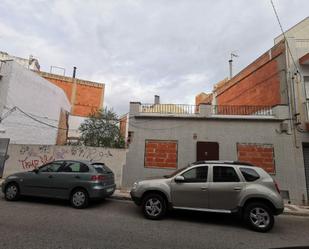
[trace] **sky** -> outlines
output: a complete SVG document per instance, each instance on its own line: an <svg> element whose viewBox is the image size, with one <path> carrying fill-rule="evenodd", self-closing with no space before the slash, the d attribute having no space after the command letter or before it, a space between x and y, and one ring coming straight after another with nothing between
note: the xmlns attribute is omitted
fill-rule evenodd
<svg viewBox="0 0 309 249"><path fill-rule="evenodd" d="M128 112L130 100L145 103L153 103L153 95L159 95L162 103L194 104L195 96L201 92L210 92L214 84L225 78L229 75L228 62L231 52L235 53L240 57L234 58L234 74L239 71L273 46L273 39L281 32L269 0L110 0L13 0L0 0L0 50L16 56L28 58L30 54L39 60L42 71L49 71L51 66L65 67L67 76L72 76L73 65L77 67L77 78L105 83L105 94L104 105L120 114ZM273 0L284 29L288 29L309 15L309 0ZM62 73L60 70L53 73Z"/></svg>

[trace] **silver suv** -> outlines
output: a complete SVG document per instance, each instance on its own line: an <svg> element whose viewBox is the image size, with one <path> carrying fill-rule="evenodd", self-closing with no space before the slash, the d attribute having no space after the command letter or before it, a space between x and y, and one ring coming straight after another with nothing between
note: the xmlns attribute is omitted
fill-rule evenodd
<svg viewBox="0 0 309 249"><path fill-rule="evenodd" d="M270 175L260 168L247 163L228 161L203 161L191 164L187 167L178 170L171 174L158 179L146 180L135 182L130 193L133 200L137 205L142 206L143 212L146 217L150 219L158 219L162 218L168 209L180 209L202 211L224 213L237 213L242 217L248 226L254 230L261 232L265 232L271 229L274 224L274 216L283 213L284 205L277 185Z"/></svg>

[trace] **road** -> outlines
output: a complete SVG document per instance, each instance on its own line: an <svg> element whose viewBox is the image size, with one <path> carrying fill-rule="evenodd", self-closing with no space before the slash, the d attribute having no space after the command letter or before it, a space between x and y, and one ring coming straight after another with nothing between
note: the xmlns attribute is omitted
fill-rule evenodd
<svg viewBox="0 0 309 249"><path fill-rule="evenodd" d="M71 208L66 201L31 198L25 198L17 202L7 202L0 195L0 249L14 249L25 248L29 249L70 248L78 249L91 248L124 248L128 249L135 248L143 249L194 248L223 248L270 248L288 246L300 246L309 245L309 218L283 215L277 218L275 227L271 232L264 234L251 231L242 226L237 219L228 215L197 213L179 211L170 213L168 217L160 221L152 221L143 218L139 208L129 201L109 200L92 204L88 209L78 210Z"/></svg>

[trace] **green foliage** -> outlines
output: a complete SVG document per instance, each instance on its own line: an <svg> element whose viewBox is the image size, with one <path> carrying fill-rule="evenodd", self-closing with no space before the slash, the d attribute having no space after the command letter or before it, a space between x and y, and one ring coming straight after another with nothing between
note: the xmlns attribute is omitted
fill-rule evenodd
<svg viewBox="0 0 309 249"><path fill-rule="evenodd" d="M110 109L106 108L99 110L95 113L93 113L80 125L79 130L81 133L80 139L83 144L87 146L101 147L118 148L124 148L125 142L123 138L120 133L120 130L118 124L118 118L116 114Z"/></svg>

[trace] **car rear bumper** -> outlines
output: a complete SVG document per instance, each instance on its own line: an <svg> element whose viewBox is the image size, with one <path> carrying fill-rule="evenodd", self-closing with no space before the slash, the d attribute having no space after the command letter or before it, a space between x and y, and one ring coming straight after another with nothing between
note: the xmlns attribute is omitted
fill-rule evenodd
<svg viewBox="0 0 309 249"><path fill-rule="evenodd" d="M279 215L283 213L284 209L285 208L276 208L274 214L275 215Z"/></svg>
<svg viewBox="0 0 309 249"><path fill-rule="evenodd" d="M116 186L114 183L113 185L103 186L96 186L92 187L90 191L89 192L89 197L93 199L100 199L105 198L111 196L114 192L116 188Z"/></svg>

